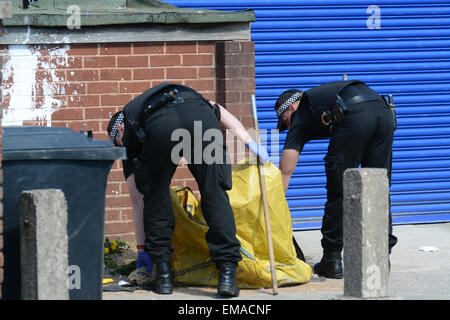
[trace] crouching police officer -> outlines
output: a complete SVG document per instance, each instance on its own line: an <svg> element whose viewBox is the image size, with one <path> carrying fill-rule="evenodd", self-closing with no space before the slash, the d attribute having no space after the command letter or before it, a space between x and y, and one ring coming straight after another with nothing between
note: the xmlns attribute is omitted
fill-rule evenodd
<svg viewBox="0 0 450 320"><path fill-rule="evenodd" d="M343 173L348 168L365 167L386 168L390 184L391 174L393 134L395 127L395 118L392 111L384 99L361 81L336 81L312 88L304 92L296 89L287 90L280 95L275 104L275 110L279 119L277 128L281 131L289 129L280 161L280 166L285 193L287 190L290 178L296 167L300 153L307 142L314 139L330 138L327 154L324 159L325 163L327 197L321 229L323 254L321 261L314 266L314 273L329 278L343 278L341 251L343 247ZM392 233L392 219L389 211L389 253L398 240Z"/></svg>
<svg viewBox="0 0 450 320"><path fill-rule="evenodd" d="M163 83L148 90L128 103L123 110L111 118L108 131L116 145L125 145L127 152L127 160L124 164L125 177L134 171L136 187L144 196L144 211L143 218L145 238L144 251L149 254L156 273L154 284L154 291L161 294L171 294L173 289L170 261L173 250L171 243L175 223L170 194L170 183L178 164L179 158L173 159L172 150L179 142L172 139L174 130L181 129L190 134L187 147L181 150L179 156L188 159L188 167L199 187L202 211L209 228L206 235L206 239L212 259L215 263L219 272L218 294L224 296L239 296L239 290L236 278L237 263L242 259L240 252L240 244L236 236L236 227L233 213L226 190L231 189L231 167L229 158L221 132L221 124L227 129L235 129L238 137L244 141L249 150L257 154L264 163L268 158L267 151L251 139L247 132L239 121L221 106L204 99L201 95L189 87L168 83ZM220 141L214 141L216 147L212 153L215 162L202 157L210 139L204 139L205 133L213 129L220 131Z"/></svg>

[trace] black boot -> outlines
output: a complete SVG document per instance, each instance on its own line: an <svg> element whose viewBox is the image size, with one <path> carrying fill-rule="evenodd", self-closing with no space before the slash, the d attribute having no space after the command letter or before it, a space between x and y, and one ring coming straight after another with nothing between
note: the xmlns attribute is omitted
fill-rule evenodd
<svg viewBox="0 0 450 320"><path fill-rule="evenodd" d="M236 267L237 269L236 263L226 262L220 264L219 269L219 274L218 293L220 296L233 297L239 297L239 289L236 278Z"/></svg>
<svg viewBox="0 0 450 320"><path fill-rule="evenodd" d="M314 271L317 275L322 276L327 278L342 279L343 277L342 262L341 251L324 251L323 257L320 262L314 265Z"/></svg>
<svg viewBox="0 0 450 320"><path fill-rule="evenodd" d="M154 292L158 293L159 294L172 294L173 289L172 278L171 272L170 263L159 263L161 264L156 264L154 267L156 272L154 282Z"/></svg>

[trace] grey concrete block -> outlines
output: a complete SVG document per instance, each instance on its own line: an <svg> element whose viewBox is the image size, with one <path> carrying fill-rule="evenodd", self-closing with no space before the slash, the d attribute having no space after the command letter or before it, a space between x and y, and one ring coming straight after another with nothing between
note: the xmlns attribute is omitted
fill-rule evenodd
<svg viewBox="0 0 450 320"><path fill-rule="evenodd" d="M348 296L360 298L379 298L387 296L388 278L389 274L388 263L388 224L389 202L389 184L386 170L375 168L364 168L360 169L348 169L344 172L343 207L344 212L343 221L344 243L344 296Z"/></svg>
<svg viewBox="0 0 450 320"><path fill-rule="evenodd" d="M27 300L65 300L69 299L68 288L68 278L67 274L68 264L67 208L67 204L63 192L58 189L46 189L44 190L37 190L23 191L20 196L19 201L20 227L20 239L22 299Z"/></svg>

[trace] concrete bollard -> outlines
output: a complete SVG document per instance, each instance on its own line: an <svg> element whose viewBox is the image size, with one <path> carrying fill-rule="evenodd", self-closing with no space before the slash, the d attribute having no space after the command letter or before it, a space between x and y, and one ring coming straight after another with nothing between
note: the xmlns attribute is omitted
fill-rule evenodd
<svg viewBox="0 0 450 320"><path fill-rule="evenodd" d="M69 300L67 271L68 265L67 208L67 204L63 192L58 189L37 190L23 191L20 196L19 201L20 227L20 248L22 295L23 300Z"/></svg>
<svg viewBox="0 0 450 320"><path fill-rule="evenodd" d="M389 183L386 169L370 168L348 169L344 172L343 185L343 213L344 255L344 296L360 298L382 298L387 296L389 270L388 263L388 225L389 203Z"/></svg>

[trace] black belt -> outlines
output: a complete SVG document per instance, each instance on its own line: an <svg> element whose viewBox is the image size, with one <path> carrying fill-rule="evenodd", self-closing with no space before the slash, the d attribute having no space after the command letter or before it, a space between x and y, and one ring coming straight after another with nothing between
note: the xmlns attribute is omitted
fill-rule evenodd
<svg viewBox="0 0 450 320"><path fill-rule="evenodd" d="M348 99L344 99L345 102L348 108L357 104L370 101L376 101L385 102L383 98L377 95L371 94L364 94L360 95L354 96L352 98Z"/></svg>
<svg viewBox="0 0 450 320"><path fill-rule="evenodd" d="M180 86L181 87L172 87L166 88L160 92L153 95L149 98L147 107L145 109L145 115L148 116L156 111L162 107L174 104L178 104L182 103L185 99L200 98L202 97L198 93L191 89Z"/></svg>
<svg viewBox="0 0 450 320"><path fill-rule="evenodd" d="M341 96L337 95L336 103L333 107L332 110L327 112L325 111L322 113L321 118L322 123L326 126L333 125L337 123L341 122L344 116L348 111L351 107L364 102L373 101L379 101L384 103L387 105L386 101L381 96L373 94L363 94L361 95L357 95L350 98L343 99Z"/></svg>

